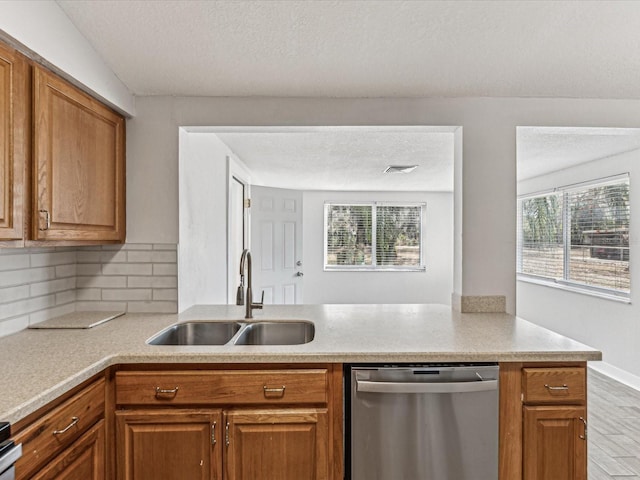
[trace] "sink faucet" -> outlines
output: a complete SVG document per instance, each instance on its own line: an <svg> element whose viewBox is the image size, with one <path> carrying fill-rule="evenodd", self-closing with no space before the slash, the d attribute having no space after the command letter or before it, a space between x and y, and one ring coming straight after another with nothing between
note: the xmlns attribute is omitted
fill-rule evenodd
<svg viewBox="0 0 640 480"><path fill-rule="evenodd" d="M264 291L262 291L262 295L261 302L257 303L253 303L252 290L252 260L251 255L248 249L244 249L242 253L240 263L240 284L237 291L236 304L241 305L246 304L246 310L245 319L249 319L253 318L252 311L254 309L262 309L264 302ZM245 302L244 287L244 278L245 264L246 262L247 275L248 277L246 293L246 300Z"/></svg>

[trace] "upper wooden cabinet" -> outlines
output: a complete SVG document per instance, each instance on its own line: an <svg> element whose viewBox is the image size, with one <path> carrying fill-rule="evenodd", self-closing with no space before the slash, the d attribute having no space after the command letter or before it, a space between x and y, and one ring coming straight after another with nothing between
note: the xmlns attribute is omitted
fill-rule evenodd
<svg viewBox="0 0 640 480"><path fill-rule="evenodd" d="M29 138L29 65L27 59L12 49L0 44L0 208L0 244L14 244L24 238L24 214L27 184L25 177L25 171L28 160Z"/></svg>
<svg viewBox="0 0 640 480"><path fill-rule="evenodd" d="M56 240L102 242L123 242L125 238L125 158L124 149L125 123L123 117L44 68L36 66L34 72L33 122L33 196L31 229L34 240Z"/></svg>

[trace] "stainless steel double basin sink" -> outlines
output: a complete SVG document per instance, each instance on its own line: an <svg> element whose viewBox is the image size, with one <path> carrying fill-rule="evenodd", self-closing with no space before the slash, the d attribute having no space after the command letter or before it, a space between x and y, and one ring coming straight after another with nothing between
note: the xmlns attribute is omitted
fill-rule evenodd
<svg viewBox="0 0 640 480"><path fill-rule="evenodd" d="M239 321L192 321L175 324L157 333L146 342L150 345L169 345L192 346L219 345L297 345L311 342L315 334L315 327L312 322L300 320L283 321L257 321L253 322Z"/></svg>

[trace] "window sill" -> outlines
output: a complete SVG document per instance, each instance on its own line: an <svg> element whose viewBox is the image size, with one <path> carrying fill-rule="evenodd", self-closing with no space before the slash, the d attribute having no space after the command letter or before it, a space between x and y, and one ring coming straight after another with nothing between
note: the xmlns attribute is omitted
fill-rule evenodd
<svg viewBox="0 0 640 480"><path fill-rule="evenodd" d="M325 272L426 272L426 266L416 267L388 267L383 268L379 267L369 267L363 266L345 267L325 266L324 269Z"/></svg>
<svg viewBox="0 0 640 480"><path fill-rule="evenodd" d="M562 290L577 293L626 304L631 304L631 298L612 294L601 291L594 290L566 284L551 280L547 280L543 279L520 274L517 274L517 281L525 282Z"/></svg>

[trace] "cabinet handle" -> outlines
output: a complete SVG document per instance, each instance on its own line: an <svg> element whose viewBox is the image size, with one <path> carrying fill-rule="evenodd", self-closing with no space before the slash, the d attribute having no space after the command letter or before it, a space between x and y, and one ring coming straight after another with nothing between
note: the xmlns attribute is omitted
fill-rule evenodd
<svg viewBox="0 0 640 480"><path fill-rule="evenodd" d="M229 429L229 423L227 420L225 427L225 443L228 448L230 444Z"/></svg>
<svg viewBox="0 0 640 480"><path fill-rule="evenodd" d="M71 423L63 429L61 430L55 430L53 431L53 435L61 435L67 432L79 422L79 418L74 416L72 419Z"/></svg>
<svg viewBox="0 0 640 480"><path fill-rule="evenodd" d="M547 384L545 384L544 387L548 389L550 391L565 391L569 390L569 387L565 384L564 384L561 386L551 386Z"/></svg>
<svg viewBox="0 0 640 480"><path fill-rule="evenodd" d="M38 213L46 215L45 216L45 225L43 229L43 227L39 227L39 231L44 231L49 230L51 225L50 216L48 210L41 209Z"/></svg>
<svg viewBox="0 0 640 480"><path fill-rule="evenodd" d="M279 394L280 398L284 396L286 386L278 387L274 388L270 388L265 385L263 387L263 392L265 397L269 394Z"/></svg>
<svg viewBox="0 0 640 480"><path fill-rule="evenodd" d="M217 442L215 434L215 430L217 422L215 420L212 424L211 428L212 432L211 437L211 441L212 445L215 445Z"/></svg>
<svg viewBox="0 0 640 480"><path fill-rule="evenodd" d="M157 386L155 391L155 395L157 399L160 395L171 395L175 396L176 395L179 388L177 385L174 389L162 389L158 386Z"/></svg>
<svg viewBox="0 0 640 480"><path fill-rule="evenodd" d="M583 417L579 417L579 419L584 425L584 435L579 435L579 438L586 441L587 439L587 422Z"/></svg>

